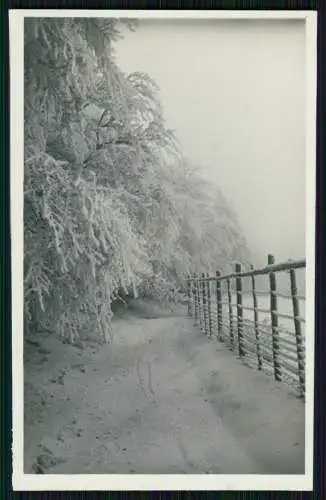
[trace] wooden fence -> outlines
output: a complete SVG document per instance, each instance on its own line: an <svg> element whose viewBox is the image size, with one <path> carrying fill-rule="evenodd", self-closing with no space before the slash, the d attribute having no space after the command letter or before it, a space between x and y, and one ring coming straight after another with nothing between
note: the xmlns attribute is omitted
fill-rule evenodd
<svg viewBox="0 0 326 500"><path fill-rule="evenodd" d="M188 314L193 317L194 324L199 326L202 332L210 336L215 335L246 362L251 366L272 374L277 381L283 381L296 388L303 398L305 393L305 324L304 313L300 315L300 307L305 310L305 296L297 293L297 270L305 270L305 260L284 262L280 264L275 264L274 257L269 254L267 267L243 272L240 264L236 264L233 274L221 276L219 270L214 277L207 273L188 275ZM277 283L280 274L287 275L288 292L279 291ZM257 289L258 276L267 277L267 285L264 292Z"/></svg>

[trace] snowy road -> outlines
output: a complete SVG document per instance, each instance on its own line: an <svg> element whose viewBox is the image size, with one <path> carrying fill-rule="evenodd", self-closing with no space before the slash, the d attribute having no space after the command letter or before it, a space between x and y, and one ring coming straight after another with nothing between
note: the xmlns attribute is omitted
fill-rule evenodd
<svg viewBox="0 0 326 500"><path fill-rule="evenodd" d="M45 473L137 473L160 474L177 473L246 474L304 474L304 404L267 376L245 366L237 358L215 339L209 340L192 327L191 319L182 316L156 319L136 318L116 321L114 344L97 349L89 346L83 351L62 344L56 339L48 339L50 355L46 363L32 374L27 365L26 382L30 392L38 395L28 397L27 412L34 410L34 417L26 420L25 457L25 472L31 472L37 456L47 455L53 458ZM64 384L59 387L47 375L49 370L65 372ZM39 391L42 384L45 403L38 405Z"/></svg>

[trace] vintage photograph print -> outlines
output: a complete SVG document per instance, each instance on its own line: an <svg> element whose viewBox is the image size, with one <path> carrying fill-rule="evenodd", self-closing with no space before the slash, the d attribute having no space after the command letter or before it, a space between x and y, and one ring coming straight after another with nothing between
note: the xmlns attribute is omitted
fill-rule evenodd
<svg viewBox="0 0 326 500"><path fill-rule="evenodd" d="M18 489L160 489L311 489L313 476L315 176L316 13L274 12L271 17L255 12L224 13L140 12L50 11L10 11L12 98L12 159L13 303L16 307L13 322L14 487Z"/></svg>

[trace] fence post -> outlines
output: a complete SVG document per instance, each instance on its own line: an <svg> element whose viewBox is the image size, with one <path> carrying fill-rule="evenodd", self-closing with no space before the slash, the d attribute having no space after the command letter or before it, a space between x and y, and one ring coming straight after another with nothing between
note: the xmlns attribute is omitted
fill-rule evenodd
<svg viewBox="0 0 326 500"><path fill-rule="evenodd" d="M258 363L258 369L262 371L262 359L260 345L259 331L258 320L258 309L257 311L258 305L255 283L255 276L251 274L252 291L253 299L254 319L254 323L256 342L256 351ZM251 269L253 270L255 266L251 265Z"/></svg>
<svg viewBox="0 0 326 500"><path fill-rule="evenodd" d="M209 335L212 336L212 319L211 300L211 289L209 277L209 273L206 273L207 283L207 294L208 312L209 331Z"/></svg>
<svg viewBox="0 0 326 500"><path fill-rule="evenodd" d="M196 273L196 285L197 295L198 313L198 318L197 325L199 325L201 329L201 298L199 280L199 275L200 274Z"/></svg>
<svg viewBox="0 0 326 500"><path fill-rule="evenodd" d="M187 277L187 282L188 300L188 315L191 316L192 314L192 294L191 289L192 285L191 280L191 274L188 274Z"/></svg>
<svg viewBox="0 0 326 500"><path fill-rule="evenodd" d="M201 299L200 286L199 273L196 273L196 286L197 294L198 312L198 319L197 326L198 324L201 330L201 320L202 322L201 315Z"/></svg>
<svg viewBox="0 0 326 500"><path fill-rule="evenodd" d="M237 320L238 340L239 356L241 357L245 355L243 344L243 320L242 297L242 282L241 277L236 277L236 286L237 308ZM241 273L241 263L237 263L235 266L235 273Z"/></svg>
<svg viewBox="0 0 326 500"><path fill-rule="evenodd" d="M220 275L220 271L216 271L216 292L217 312L217 324L218 336L219 340L223 342L222 329L222 314L221 287L221 283L219 279Z"/></svg>
<svg viewBox="0 0 326 500"><path fill-rule="evenodd" d="M195 327L197 325L198 317L198 300L196 280L196 273L194 273L193 276L193 282L192 280L193 285L193 289L194 305L194 315L193 319Z"/></svg>
<svg viewBox="0 0 326 500"><path fill-rule="evenodd" d="M292 299L294 322L295 334L296 338L297 358L298 366L299 384L300 388L301 396L304 396L305 392L305 364L304 355L302 334L301 329L301 323L299 319L300 313L299 305L299 301L297 295L296 275L294 269L289 269L290 274L291 292Z"/></svg>
<svg viewBox="0 0 326 500"><path fill-rule="evenodd" d="M274 373L275 380L281 381L281 369L278 357L279 351L279 339L278 324L277 307L276 284L276 278L274 272L269 272L270 292L270 308L271 312L272 332L273 357ZM274 256L270 254L268 256L268 265L273 265L275 262Z"/></svg>
<svg viewBox="0 0 326 500"><path fill-rule="evenodd" d="M232 350L234 349L234 339L233 320L233 314L232 301L231 286L230 279L227 279L227 289L228 299L229 319L230 338L230 342Z"/></svg>
<svg viewBox="0 0 326 500"><path fill-rule="evenodd" d="M203 303L203 310L204 328L204 332L206 335L208 330L207 325L208 324L207 317L207 305L206 286L206 280L205 282L206 274L204 273L202 273L202 285Z"/></svg>
<svg viewBox="0 0 326 500"><path fill-rule="evenodd" d="M196 313L196 300L195 287L195 283L194 276L195 275L191 274L191 286L192 304L192 318L194 323L195 323Z"/></svg>
<svg viewBox="0 0 326 500"><path fill-rule="evenodd" d="M198 285L199 299L199 303L200 321L200 330L203 331L204 329L204 324L203 305L203 297L202 282L200 273L198 273Z"/></svg>

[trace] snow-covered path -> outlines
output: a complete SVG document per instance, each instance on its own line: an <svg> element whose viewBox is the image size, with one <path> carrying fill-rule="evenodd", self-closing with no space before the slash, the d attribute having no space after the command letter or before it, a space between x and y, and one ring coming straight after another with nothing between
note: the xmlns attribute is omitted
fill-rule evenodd
<svg viewBox="0 0 326 500"><path fill-rule="evenodd" d="M43 340L51 353L36 373L27 367L25 375L27 391L25 454L25 472L31 472L37 456L48 459L45 473L125 473L166 474L170 473L257 474L304 474L304 404L288 391L286 387L277 384L267 376L245 366L224 346L215 339L210 340L193 327L190 319L181 316L151 319L131 318L116 321L114 343L97 349L90 345L83 351L60 343L57 339L50 338ZM49 375L49 371L64 373L64 385L58 386ZM46 403L39 404L41 386ZM33 409L34 418L28 416Z"/></svg>

